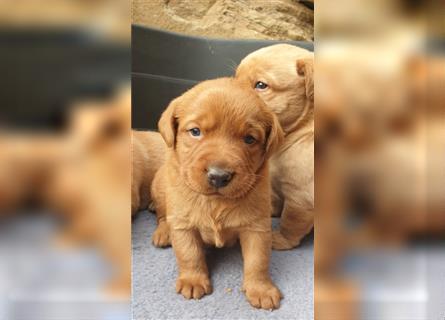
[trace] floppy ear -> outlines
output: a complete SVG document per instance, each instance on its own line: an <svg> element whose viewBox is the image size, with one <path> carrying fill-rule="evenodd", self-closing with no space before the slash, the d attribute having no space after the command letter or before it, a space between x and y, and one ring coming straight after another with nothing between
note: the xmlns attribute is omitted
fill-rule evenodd
<svg viewBox="0 0 445 320"><path fill-rule="evenodd" d="M314 65L314 59L313 57L311 58L306 58L297 60L296 67L298 75L304 77L305 79L305 83L306 95L309 100L313 102L314 100L314 79L313 75Z"/></svg>
<svg viewBox="0 0 445 320"><path fill-rule="evenodd" d="M270 114L270 119L269 126L267 134L267 139L265 149L266 154L266 158L268 158L276 151L277 151L282 144L284 140L284 134L278 119L275 114L271 113Z"/></svg>
<svg viewBox="0 0 445 320"><path fill-rule="evenodd" d="M178 98L171 102L167 108L162 114L158 124L159 131L168 147L170 148L174 146L176 137L177 125L176 113L175 110L178 103Z"/></svg>

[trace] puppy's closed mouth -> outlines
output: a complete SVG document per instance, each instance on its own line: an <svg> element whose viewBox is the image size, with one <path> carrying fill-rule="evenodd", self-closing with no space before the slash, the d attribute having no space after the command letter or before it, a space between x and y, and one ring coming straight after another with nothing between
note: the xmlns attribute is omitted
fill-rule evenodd
<svg viewBox="0 0 445 320"><path fill-rule="evenodd" d="M223 192L222 191L223 188L215 188L207 192L202 192L207 196L220 196L224 197L225 196Z"/></svg>
<svg viewBox="0 0 445 320"><path fill-rule="evenodd" d="M207 195L212 196L212 195L219 196L224 196L223 192L222 194L222 189L224 188L215 188L214 190L209 192Z"/></svg>
<svg viewBox="0 0 445 320"><path fill-rule="evenodd" d="M221 194L217 189L216 191L208 193L207 195L210 196L223 196L222 192Z"/></svg>

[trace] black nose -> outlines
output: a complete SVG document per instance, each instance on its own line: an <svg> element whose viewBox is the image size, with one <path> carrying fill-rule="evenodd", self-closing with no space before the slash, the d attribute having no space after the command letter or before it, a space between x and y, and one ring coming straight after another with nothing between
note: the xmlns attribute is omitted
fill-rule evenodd
<svg viewBox="0 0 445 320"><path fill-rule="evenodd" d="M216 188L218 188L225 187L231 180L233 175L232 172L216 167L209 167L207 171L208 181L210 185Z"/></svg>

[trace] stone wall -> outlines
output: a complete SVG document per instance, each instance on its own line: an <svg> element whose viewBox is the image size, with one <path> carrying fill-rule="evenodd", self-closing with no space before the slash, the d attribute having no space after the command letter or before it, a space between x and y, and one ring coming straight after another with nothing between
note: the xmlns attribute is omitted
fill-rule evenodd
<svg viewBox="0 0 445 320"><path fill-rule="evenodd" d="M282 40L313 40L314 32L314 11L304 4L297 0L133 0L132 11L132 22L135 23L187 34L221 38L277 39Z"/></svg>

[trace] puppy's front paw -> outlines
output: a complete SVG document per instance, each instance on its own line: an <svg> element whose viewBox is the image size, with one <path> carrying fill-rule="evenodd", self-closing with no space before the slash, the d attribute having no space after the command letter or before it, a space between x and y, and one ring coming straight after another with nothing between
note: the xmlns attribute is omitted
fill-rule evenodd
<svg viewBox="0 0 445 320"><path fill-rule="evenodd" d="M300 243L300 239L298 239L292 240L285 237L278 231L273 231L272 236L272 248L275 250L288 250L297 247Z"/></svg>
<svg viewBox="0 0 445 320"><path fill-rule="evenodd" d="M280 301L282 296L279 290L273 283L268 281L269 282L253 282L248 284L244 286L245 293L248 300L251 305L255 307L269 310L274 309L278 309L280 305Z"/></svg>
<svg viewBox="0 0 445 320"><path fill-rule="evenodd" d="M171 245L170 234L170 232L167 224L166 223L162 223L160 224L159 224L152 236L152 241L155 247L166 247Z"/></svg>
<svg viewBox="0 0 445 320"><path fill-rule="evenodd" d="M209 279L207 275L192 275L194 276L181 277L177 279L176 286L176 292L181 294L187 299L199 299L206 294L210 294L212 292L212 288Z"/></svg>

